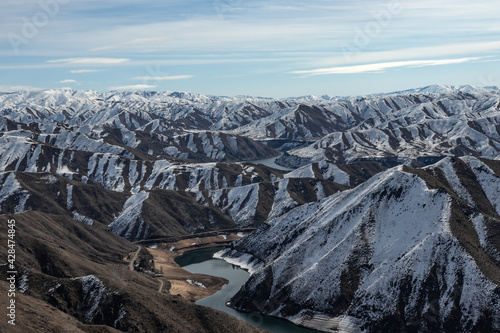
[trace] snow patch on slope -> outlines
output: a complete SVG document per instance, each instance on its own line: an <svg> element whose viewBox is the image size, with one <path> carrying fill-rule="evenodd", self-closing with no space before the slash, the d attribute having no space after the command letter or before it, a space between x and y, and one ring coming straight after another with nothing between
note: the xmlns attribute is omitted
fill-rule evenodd
<svg viewBox="0 0 500 333"><path fill-rule="evenodd" d="M79 221L88 225L93 225L94 223L95 222L91 219L83 215L82 215L75 211L74 213L73 211L73 219Z"/></svg>
<svg viewBox="0 0 500 333"><path fill-rule="evenodd" d="M142 216L142 208L144 201L148 199L150 193L145 191L141 191L127 199L121 212L117 218L109 225L113 233L120 235L128 239L136 238L137 235L146 234L148 233L149 227L145 222ZM135 235L131 233L135 231Z"/></svg>
<svg viewBox="0 0 500 333"><path fill-rule="evenodd" d="M80 281L82 286L82 296L85 304L88 309L85 315L85 320L88 322L92 322L96 314L97 314L99 305L106 300L106 296L107 289L103 283L100 279L93 275L87 275L89 276L80 277L73 279Z"/></svg>
<svg viewBox="0 0 500 333"><path fill-rule="evenodd" d="M21 185L17 179L14 172L2 172L0 175L0 207L8 203L16 203L13 209L13 213L16 214L22 213L25 209L26 203L30 196L29 192L23 189Z"/></svg>

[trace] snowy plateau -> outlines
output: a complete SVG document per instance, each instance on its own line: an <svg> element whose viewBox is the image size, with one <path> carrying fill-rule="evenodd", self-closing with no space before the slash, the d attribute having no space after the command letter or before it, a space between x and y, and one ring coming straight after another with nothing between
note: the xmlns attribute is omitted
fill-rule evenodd
<svg viewBox="0 0 500 333"><path fill-rule="evenodd" d="M109 244L100 245L98 253L133 245L132 241L184 236L215 230L257 229L215 255L248 269L252 276L229 303L235 309L288 319L296 324L328 332L500 332L500 89L495 87L449 86L436 85L412 90L359 97L305 96L294 98L222 97L176 92L116 92L78 91L69 89L0 93L0 211L21 219L32 215L45 222L57 215L62 225L40 229L59 233L67 227L68 239L76 235L91 247L102 241L81 230L93 230L100 235L110 234ZM72 287L80 301L81 322L124 328L134 310L103 276L75 268L63 269L46 263L56 259L59 249L40 259L39 252L26 254L26 262L40 268L44 278L54 277L53 286L59 285L59 279L73 277ZM29 271L22 289L35 292L36 271ZM274 157L283 169L250 162ZM105 323L102 314L106 306L111 316ZM32 246L49 251L33 239ZM64 287L51 287L59 294ZM92 251L92 261L99 256Z"/></svg>

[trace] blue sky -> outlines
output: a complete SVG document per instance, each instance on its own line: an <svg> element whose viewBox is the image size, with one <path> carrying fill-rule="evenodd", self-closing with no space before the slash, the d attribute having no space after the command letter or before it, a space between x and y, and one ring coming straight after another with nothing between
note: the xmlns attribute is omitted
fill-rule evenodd
<svg viewBox="0 0 500 333"><path fill-rule="evenodd" d="M2 0L2 10L0 14L0 91L39 88L43 89L69 87L74 89L117 90L157 90L180 91L226 96L243 95L282 97L329 94L342 96L394 91L436 84L500 85L500 3L496 0L423 0L419 1L399 0L323 1L181 0L156 1L144 0Z"/></svg>

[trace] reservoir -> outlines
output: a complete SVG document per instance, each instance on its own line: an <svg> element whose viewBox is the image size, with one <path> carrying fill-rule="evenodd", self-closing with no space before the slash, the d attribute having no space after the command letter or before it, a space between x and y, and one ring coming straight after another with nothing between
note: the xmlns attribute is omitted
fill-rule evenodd
<svg viewBox="0 0 500 333"><path fill-rule="evenodd" d="M196 302L196 304L210 307L222 311L247 322L261 329L276 333L318 333L319 331L304 328L297 326L290 322L282 319L264 316L260 314L250 314L237 311L225 305L228 299L235 295L242 286L243 286L250 276L248 272L234 265L228 263L220 259L213 259L212 255L224 247L213 247L189 251L174 260L182 267L192 273L204 274L222 277L228 280L229 284L223 286L221 290L211 296L207 297Z"/></svg>
<svg viewBox="0 0 500 333"><path fill-rule="evenodd" d="M283 155L280 155L280 156L264 159L247 161L247 162L255 164L260 164L273 168L284 171L292 171L296 169L292 168L281 166L275 163L275 160Z"/></svg>

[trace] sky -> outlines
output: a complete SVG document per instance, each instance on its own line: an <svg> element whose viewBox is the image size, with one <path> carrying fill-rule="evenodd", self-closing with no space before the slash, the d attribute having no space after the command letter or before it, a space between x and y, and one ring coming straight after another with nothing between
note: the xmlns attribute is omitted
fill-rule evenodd
<svg viewBox="0 0 500 333"><path fill-rule="evenodd" d="M418 1L400 0L301 1L291 0L206 0L3 0L0 15L0 91L64 88L105 91L122 90L182 91L219 96L246 95L268 97L286 97L312 95L352 96L403 90L437 84L488 86L500 86L500 2L496 0L422 0Z"/></svg>

